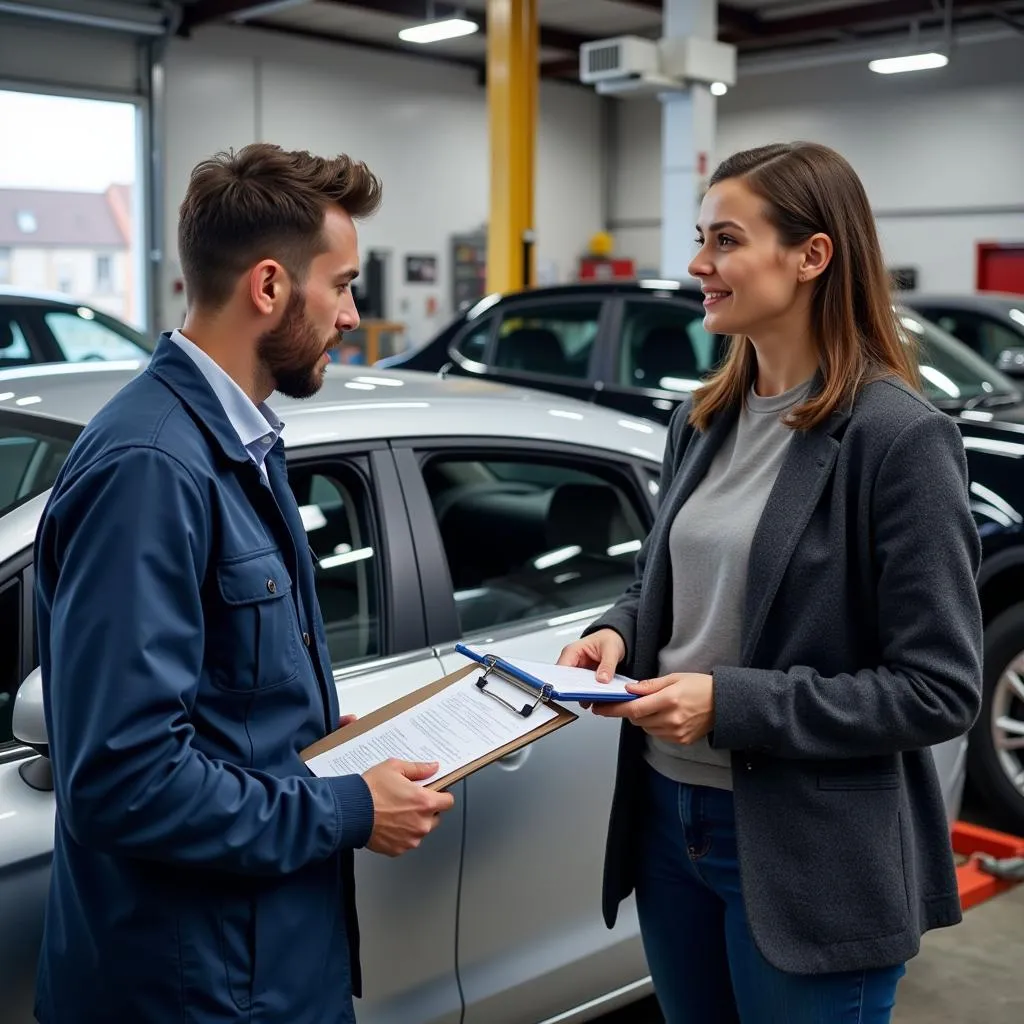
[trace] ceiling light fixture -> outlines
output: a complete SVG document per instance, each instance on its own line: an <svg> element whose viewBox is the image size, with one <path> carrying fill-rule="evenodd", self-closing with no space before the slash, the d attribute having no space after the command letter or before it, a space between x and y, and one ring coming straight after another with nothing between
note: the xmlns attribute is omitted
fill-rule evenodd
<svg viewBox="0 0 1024 1024"><path fill-rule="evenodd" d="M921 53L895 57L877 59L869 62L869 70L881 74L891 74L941 68L947 65L949 61L946 55L935 52Z"/></svg>
<svg viewBox="0 0 1024 1024"><path fill-rule="evenodd" d="M406 42L421 44L429 44L469 35L476 33L479 29L479 25L471 20L461 17L451 17L443 19L431 21L398 31L399 38Z"/></svg>
<svg viewBox="0 0 1024 1024"><path fill-rule="evenodd" d="M710 90L711 94L717 97L724 96L728 91L728 86L723 82L713 82L710 86Z"/></svg>
<svg viewBox="0 0 1024 1024"><path fill-rule="evenodd" d="M943 40L942 53L935 50L928 50L922 45L919 18L913 19L910 26L910 36L903 55L876 59L869 61L869 70L881 74L894 74L935 69L947 66L953 50L955 39L953 28L953 0L944 0L943 9Z"/></svg>

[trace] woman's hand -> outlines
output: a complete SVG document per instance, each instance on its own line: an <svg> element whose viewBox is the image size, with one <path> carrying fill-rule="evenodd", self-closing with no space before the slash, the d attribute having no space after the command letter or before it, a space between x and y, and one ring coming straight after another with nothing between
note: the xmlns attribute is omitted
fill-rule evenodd
<svg viewBox="0 0 1024 1024"><path fill-rule="evenodd" d="M609 682L615 674L618 665L626 655L625 644L621 636L614 630L605 628L598 631L568 645L563 649L556 664L563 666L596 669L596 677L599 682Z"/></svg>
<svg viewBox="0 0 1024 1024"><path fill-rule="evenodd" d="M692 744L707 735L714 728L714 693L712 676L692 673L676 673L628 684L627 691L640 695L635 700L593 705L593 713L603 717L625 718L651 735L667 741L682 744Z"/></svg>
<svg viewBox="0 0 1024 1024"><path fill-rule="evenodd" d="M609 682L615 674L617 667L626 655L625 643L619 633L611 629L602 629L568 645L561 652L557 665L595 669L596 678L599 683ZM586 710L591 706L590 702L581 701L580 706Z"/></svg>

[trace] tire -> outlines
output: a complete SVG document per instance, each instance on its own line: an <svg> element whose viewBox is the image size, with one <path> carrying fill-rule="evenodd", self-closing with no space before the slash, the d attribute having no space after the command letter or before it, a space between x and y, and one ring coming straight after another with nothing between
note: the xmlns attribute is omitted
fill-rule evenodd
<svg viewBox="0 0 1024 1024"><path fill-rule="evenodd" d="M1024 835L1024 734L1009 733L995 723L1001 718L1010 718L1024 727L1024 603L1018 603L1005 610L989 624L984 633L984 693L980 715L970 734L968 749L968 776L973 787L997 819L997 825L1017 835ZM1014 750L999 749L996 736L1021 740L1022 748Z"/></svg>

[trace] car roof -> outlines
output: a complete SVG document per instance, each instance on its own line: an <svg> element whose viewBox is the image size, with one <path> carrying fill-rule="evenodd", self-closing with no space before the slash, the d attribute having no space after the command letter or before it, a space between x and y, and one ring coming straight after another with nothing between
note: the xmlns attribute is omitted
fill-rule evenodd
<svg viewBox="0 0 1024 1024"><path fill-rule="evenodd" d="M978 309L997 309L1002 312L1010 308L1024 309L1024 295L995 292L973 293L933 293L914 292L901 294L901 300L911 307L918 303L922 305L932 305L955 308Z"/></svg>
<svg viewBox="0 0 1024 1024"><path fill-rule="evenodd" d="M555 394L466 377L442 378L431 373L329 364L321 390L313 397L299 401L275 394L269 403L286 424L282 435L286 445L295 446L350 440L376 440L410 437L478 435L515 438L554 439L660 459L664 427L647 420ZM25 413L83 425L147 364L141 360L82 364L56 363L0 371L0 409L18 408Z"/></svg>
<svg viewBox="0 0 1024 1024"><path fill-rule="evenodd" d="M345 442L437 437L476 437L554 441L634 456L659 464L667 431L659 424L563 396L462 377L443 379L433 374L330 364L321 390L310 399L296 400L275 396L269 401L286 425L282 435L287 447ZM145 361L120 363L52 364L0 371L0 408L81 426L144 368ZM46 499L46 493L0 518L0 563L29 545Z"/></svg>
<svg viewBox="0 0 1024 1024"><path fill-rule="evenodd" d="M0 285L0 301L13 304L49 304L73 308L89 304L76 301L67 295L63 293L29 290Z"/></svg>
<svg viewBox="0 0 1024 1024"><path fill-rule="evenodd" d="M632 279L588 280L494 293L485 296L468 308L467 313L475 311L479 313L499 302L508 302L522 299L537 300L582 296L587 296L593 293L608 294L639 294L675 292L696 294L700 292L699 281L668 278L645 277Z"/></svg>

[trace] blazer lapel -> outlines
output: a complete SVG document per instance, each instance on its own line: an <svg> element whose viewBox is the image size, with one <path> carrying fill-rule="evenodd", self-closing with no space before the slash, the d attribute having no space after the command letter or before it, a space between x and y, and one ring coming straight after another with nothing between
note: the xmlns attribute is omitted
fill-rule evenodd
<svg viewBox="0 0 1024 1024"><path fill-rule="evenodd" d="M802 533L805 529L832 471L840 445L831 432L847 417L838 413L828 424L811 431L794 431L787 454L768 499L752 541L748 571L741 664L749 666L756 650L767 614Z"/></svg>

